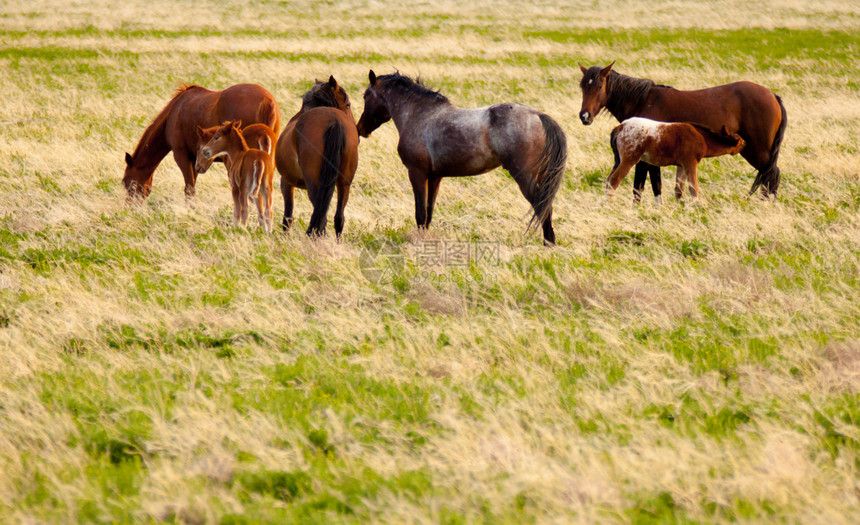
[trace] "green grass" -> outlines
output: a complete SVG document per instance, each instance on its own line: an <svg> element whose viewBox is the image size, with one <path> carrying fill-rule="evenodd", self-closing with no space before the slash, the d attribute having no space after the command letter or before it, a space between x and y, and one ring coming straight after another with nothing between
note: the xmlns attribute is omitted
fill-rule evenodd
<svg viewBox="0 0 860 525"><path fill-rule="evenodd" d="M22 3L0 9L0 63L6 115L0 125L0 522L131 523L664 523L857 521L856 474L860 464L858 220L860 184L857 179L857 11L851 7L768 8L769 30L753 12L706 27L679 11L674 24L652 16L652 3L628 3L636 19L612 5L585 7L581 17L560 5L358 6L347 12L341 4L267 2L250 7L210 3L193 22L171 16L176 6L132 4L129 12L64 6L42 11ZM193 81L216 89L240 82L259 82L276 95L286 122L313 78L333 74L348 88L358 118L368 68L419 75L462 107L520 100L556 117L569 138L568 169L553 208L559 247L544 250L536 235L523 236L527 205L506 171L443 183L431 231L422 237L414 230L411 186L396 150L396 130L389 123L363 141L342 243L304 238L310 207L299 190L294 229L266 236L255 226L236 228L223 166L201 176L194 206L184 202L180 173L169 156L155 174L153 193L142 206L125 206L121 161L178 84ZM691 89L745 78L765 84L783 97L789 113L779 199L771 205L746 197L753 171L738 156L704 160L699 171L704 203L675 202L672 170L664 170L664 205L630 204L630 179L609 203L602 188L612 163L607 117L586 128L577 122L579 67L614 61L618 70ZM425 255L434 244L494 250L487 259L433 265ZM394 258L383 281L365 279L366 252L387 245Z"/></svg>

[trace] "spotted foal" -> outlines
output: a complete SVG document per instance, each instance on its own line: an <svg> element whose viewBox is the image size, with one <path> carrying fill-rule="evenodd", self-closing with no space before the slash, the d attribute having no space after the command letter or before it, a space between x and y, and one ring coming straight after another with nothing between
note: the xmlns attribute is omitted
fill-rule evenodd
<svg viewBox="0 0 860 525"><path fill-rule="evenodd" d="M606 193L611 197L631 168L640 161L656 166L677 166L675 193L676 198L681 199L685 184L689 181L689 192L695 199L700 195L697 176L697 165L702 158L728 154L735 155L744 148L746 142L736 133L730 134L724 125L719 134L688 123L666 123L638 117L625 120L611 132L611 144L615 158L615 164L606 182Z"/></svg>

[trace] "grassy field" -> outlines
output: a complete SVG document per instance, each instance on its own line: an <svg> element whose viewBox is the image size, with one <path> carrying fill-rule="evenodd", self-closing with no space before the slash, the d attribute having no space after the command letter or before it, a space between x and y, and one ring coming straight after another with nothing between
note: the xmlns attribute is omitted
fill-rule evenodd
<svg viewBox="0 0 860 525"><path fill-rule="evenodd" d="M378 523L759 522L856 523L860 518L860 9L855 2L631 1L590 3L452 2L71 2L10 0L0 11L0 523ZM524 235L529 207L506 172L443 182L431 232L415 232L411 187L396 152L397 132L390 123L362 141L343 242L304 236L311 209L303 192L297 192L297 228L270 236L232 226L232 202L223 166L202 175L193 207L184 201L182 176L170 157L157 169L152 194L143 206L127 207L121 180L126 153L181 82L221 89L241 81L261 84L275 95L287 120L314 79L334 75L351 94L357 120L368 70L419 75L463 108L515 100L535 106L557 119L569 137L568 171L555 203L557 249L543 249L537 235ZM789 121L780 159L783 181L775 204L745 197L754 172L739 156L709 159L700 164L701 203L631 204L631 175L610 203L601 188L613 162L607 135L616 122L607 115L588 128L579 124L579 66L613 62L617 71L689 90L743 79L765 84L784 99Z"/></svg>

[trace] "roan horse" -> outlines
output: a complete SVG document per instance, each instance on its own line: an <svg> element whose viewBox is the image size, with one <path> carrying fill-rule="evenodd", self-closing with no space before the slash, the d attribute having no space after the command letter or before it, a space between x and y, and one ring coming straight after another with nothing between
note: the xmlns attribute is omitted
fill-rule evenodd
<svg viewBox="0 0 860 525"><path fill-rule="evenodd" d="M399 73L377 76L370 70L369 85L364 94L365 107L358 124L358 133L365 138L388 120L393 120L399 134L398 154L408 171L414 194L416 223L419 229L429 228L432 218L435 201L442 177L479 175L502 165L511 175L534 210L528 229L542 224L545 245L555 244L555 236L552 224L552 204L565 170L567 151L565 134L552 118L526 105L507 103L474 109L461 109L451 104L446 97Z"/></svg>
<svg viewBox="0 0 860 525"><path fill-rule="evenodd" d="M681 199L686 181L690 184L690 192L693 197L699 197L697 173L697 165L702 158L729 154L734 155L743 150L746 142L737 134L729 134L724 126L719 134L688 123L665 123L634 116L612 130L610 143L615 157L615 164L606 182L606 190L608 195L612 196L632 166L642 161L654 166L677 166L675 193L676 198Z"/></svg>
<svg viewBox="0 0 860 525"><path fill-rule="evenodd" d="M209 142L200 151L207 158L213 158L225 152L229 160L228 176L234 200L234 219L243 226L247 226L249 197L257 203L259 223L267 233L271 232L273 218L272 204L274 163L270 152L249 148L241 129L241 122L233 121L224 123L213 135ZM271 138L276 134L272 130Z"/></svg>
<svg viewBox="0 0 860 525"><path fill-rule="evenodd" d="M358 134L348 95L331 75L327 82L317 81L311 90L303 95L301 108L288 122L278 140L275 150L275 161L277 169L281 176L281 189L284 200L283 227L285 231L291 227L293 220L294 191L296 187L307 189L308 196L313 206L313 213L306 233L310 236L324 236L328 210L336 186L337 190L337 208L334 218L336 237L340 238L344 224L344 209L348 200L350 188L358 163Z"/></svg>
<svg viewBox="0 0 860 525"><path fill-rule="evenodd" d="M739 82L693 91L682 91L647 80L623 75L612 70L613 63L606 67L595 66L588 68L580 65L583 76L580 84L583 96L579 118L587 126L604 107L620 122L632 117L642 117L665 122L689 122L710 130L720 130L724 127L731 133L736 133L747 143L741 154L758 172L750 191L750 196L760 187L763 195L775 197L780 181L780 172L777 163L787 121L785 108L780 97L764 87L750 82ZM640 193L645 179L645 171L638 167L633 190ZM658 180L655 192L659 189L659 167L656 171ZM652 185L655 174L652 170Z"/></svg>
<svg viewBox="0 0 860 525"><path fill-rule="evenodd" d="M242 128L242 134L250 148L257 149L265 151L271 155L273 151L277 138L277 134L265 124L252 124ZM203 153L203 149L216 133L222 126L215 126L204 129L198 126L197 131L199 141L196 153L195 172L199 175L205 173L217 157L224 160L229 173L229 160L225 151L211 158L207 158Z"/></svg>
<svg viewBox="0 0 860 525"><path fill-rule="evenodd" d="M198 140L197 127L205 128L218 125L224 121L241 120L247 124L264 123L277 133L280 127L280 111L277 103L270 93L260 86L249 84L238 84L221 91L212 91L196 85L180 87L170 101L146 129L133 154L125 153L126 168L122 181L128 193L128 199L144 199L151 193L153 173L163 158L171 151L184 177L186 197L194 197L197 174L194 168Z"/></svg>

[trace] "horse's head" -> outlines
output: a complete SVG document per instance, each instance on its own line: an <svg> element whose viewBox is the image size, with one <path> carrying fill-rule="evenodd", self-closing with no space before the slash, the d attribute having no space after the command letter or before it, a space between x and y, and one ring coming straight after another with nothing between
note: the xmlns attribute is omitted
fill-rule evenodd
<svg viewBox="0 0 860 525"><path fill-rule="evenodd" d="M147 198L151 191L152 185L152 180L154 169L142 166L135 162L135 158L130 153L125 153L125 160L126 166L122 182L127 191L127 201L142 200Z"/></svg>
<svg viewBox="0 0 860 525"><path fill-rule="evenodd" d="M318 107L332 107L351 114L351 103L348 95L338 83L334 77L332 75L327 81L315 80L314 86L302 96L302 111Z"/></svg>
<svg viewBox="0 0 860 525"><path fill-rule="evenodd" d="M599 66L594 66L589 68L579 65L583 75L580 85L583 94L581 110L579 116L584 125L590 125L593 121L594 117L604 108L608 100L607 87L607 78L614 64L614 60L610 65L603 68Z"/></svg>
<svg viewBox="0 0 860 525"><path fill-rule="evenodd" d="M358 132L363 137L369 137L373 131L391 119L389 111L384 100L380 94L381 83L372 70L369 71L369 85L364 94L364 109L357 125Z"/></svg>
<svg viewBox="0 0 860 525"><path fill-rule="evenodd" d="M204 148L214 135L219 128L219 126L204 129L197 125L198 145L195 164L195 171L198 175L205 173L214 161L216 157L206 157L203 151Z"/></svg>
<svg viewBox="0 0 860 525"><path fill-rule="evenodd" d="M211 160L219 156L226 155L231 135L233 131L241 126L241 121L228 121L219 126L209 129L214 129L210 139L203 146L198 149L198 157Z"/></svg>
<svg viewBox="0 0 860 525"><path fill-rule="evenodd" d="M720 131L721 136L729 141L735 145L731 146L727 153L731 155L735 155L741 152L744 148L746 144L743 138L737 133L730 133L727 127L723 125Z"/></svg>

